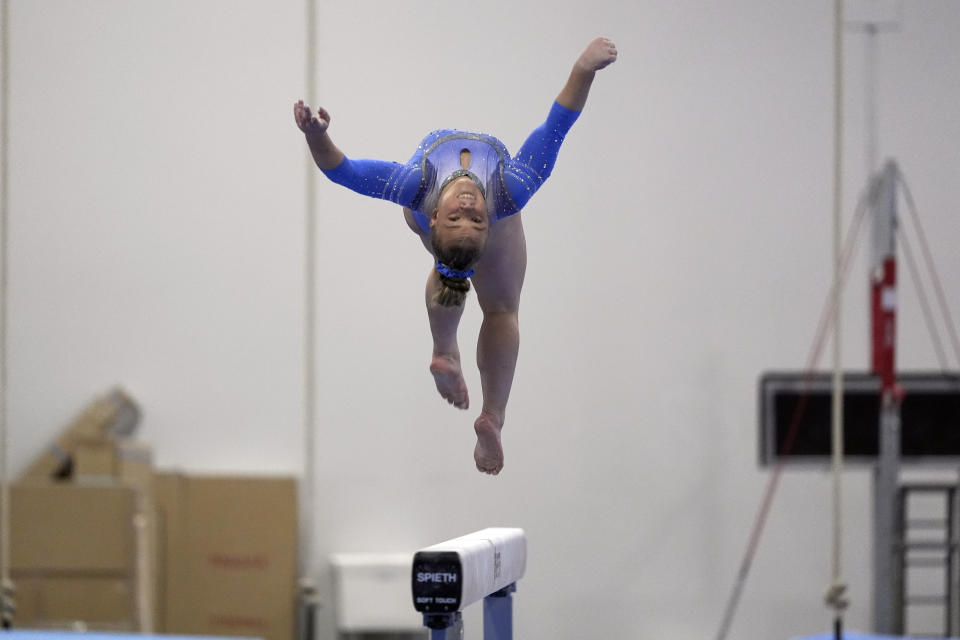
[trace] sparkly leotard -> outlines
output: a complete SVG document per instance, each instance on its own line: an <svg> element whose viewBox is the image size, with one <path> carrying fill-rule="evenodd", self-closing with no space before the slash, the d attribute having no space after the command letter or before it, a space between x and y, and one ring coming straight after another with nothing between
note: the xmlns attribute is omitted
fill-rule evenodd
<svg viewBox="0 0 960 640"><path fill-rule="evenodd" d="M412 210L418 225L425 233L429 231L429 214L435 207L442 187L452 178L468 174L484 192L492 222L519 212L549 176L564 138L580 114L554 102L545 122L532 132L513 159L503 144L491 135L447 129L433 131L424 138L407 164L367 159L346 159L336 168L322 172L332 181L361 194L393 202ZM460 159L463 150L469 151L469 164L464 171Z"/></svg>

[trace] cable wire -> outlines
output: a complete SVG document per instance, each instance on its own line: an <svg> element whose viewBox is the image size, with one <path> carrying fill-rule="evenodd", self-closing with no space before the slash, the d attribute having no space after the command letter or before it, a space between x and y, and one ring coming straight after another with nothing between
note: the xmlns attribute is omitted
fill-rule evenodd
<svg viewBox="0 0 960 640"><path fill-rule="evenodd" d="M926 294L914 259L912 250L906 234L898 227L896 233L904 254L913 283L916 290L923 314L939 363L942 372L946 372L948 368L946 354L940 338Z"/></svg>
<svg viewBox="0 0 960 640"><path fill-rule="evenodd" d="M944 294L943 288L935 265L929 247L912 193L902 171L898 169L897 177L916 231L927 269L931 277L938 302L958 363L960 365L960 339L958 339L957 330Z"/></svg>
<svg viewBox="0 0 960 640"><path fill-rule="evenodd" d="M846 587L843 581L843 494L842 490L844 425L843 420L842 321L842 290L841 281L843 268L842 259L842 205L843 185L842 181L843 161L843 0L834 0L834 70L833 209L833 234L834 268L833 304L834 308L833 335L832 453L831 459L832 481L832 582L826 593L826 603L833 609L836 640L840 640L842 633L843 612L847 605L844 595Z"/></svg>
<svg viewBox="0 0 960 640"><path fill-rule="evenodd" d="M766 487L723 617L715 640L727 640L747 580L785 467L785 460L791 454L807 404L807 389L814 376L814 370L819 362L830 326L834 321L834 309L835 289L844 285L863 230L863 222L873 211L870 205L876 200L876 191L879 183L874 181L859 197L856 209L847 232L842 261L842 277L834 283L824 303L805 366L804 390L797 403L776 464ZM898 177L920 239L927 268L931 273L938 299L957 357L960 362L960 344L933 261L920 224L915 203L902 174L898 172ZM915 269L912 252L908 243L903 242L904 251L911 269ZM842 635L842 625L835 623L835 634Z"/></svg>
<svg viewBox="0 0 960 640"><path fill-rule="evenodd" d="M833 283L824 303L805 366L804 392L800 397L791 419L778 460L769 479L749 536L747 545L715 639L726 640L730 630L746 584L785 466L785 460L792 452L807 403L807 390L814 377L814 371L819 362L834 315L834 300L833 287L842 286L845 282L863 230L863 223L871 209L867 205L872 199L872 188L867 188L861 195L846 235L842 264L842 277Z"/></svg>

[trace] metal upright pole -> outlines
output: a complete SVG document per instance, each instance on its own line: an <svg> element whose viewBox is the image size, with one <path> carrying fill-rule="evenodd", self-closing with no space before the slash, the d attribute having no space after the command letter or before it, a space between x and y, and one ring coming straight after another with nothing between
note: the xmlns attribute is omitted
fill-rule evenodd
<svg viewBox="0 0 960 640"><path fill-rule="evenodd" d="M866 147L865 153L867 166L867 177L871 176L878 168L878 145L876 95L876 67L879 27L874 23L867 23L865 27L866 36L864 81L865 91L864 108Z"/></svg>
<svg viewBox="0 0 960 640"><path fill-rule="evenodd" d="M304 298L304 321L303 438L304 466L300 489L300 574L298 600L299 618L298 640L313 640L316 628L316 612L320 605L317 587L312 577L314 568L316 460L316 293L316 205L315 168L311 159L305 161ZM305 98L311 106L316 104L317 12L316 0L306 0Z"/></svg>
<svg viewBox="0 0 960 640"><path fill-rule="evenodd" d="M7 630L13 626L13 586L10 576L10 506L8 454L9 440L8 407L8 355L7 351L9 311L8 307L9 247L9 220L8 198L9 188L9 80L10 70L9 59L10 51L9 0L0 0L0 75L0 627Z"/></svg>
<svg viewBox="0 0 960 640"><path fill-rule="evenodd" d="M874 632L886 634L899 633L903 628L902 603L898 594L903 577L897 557L900 542L896 538L896 503L899 484L900 449L900 398L896 387L895 364L896 330L896 259L895 246L897 169L894 161L888 161L879 176L875 194L871 270L871 304L872 370L881 380L881 400L879 434L879 453L874 472L874 613Z"/></svg>
<svg viewBox="0 0 960 640"><path fill-rule="evenodd" d="M866 33L864 75L866 144L865 159L871 183L871 206L873 210L873 235L870 273L871 299L872 372L881 379L881 402L879 426L879 451L874 473L874 555L873 604L874 630L879 633L895 633L902 629L902 609L899 596L903 573L898 560L897 533L897 499L899 487L900 440L900 400L896 387L895 367L896 271L895 236L896 214L896 165L890 160L881 170L878 166L879 151L877 101L878 33L898 30L901 22L899 0L889 3L861 3L846 26Z"/></svg>

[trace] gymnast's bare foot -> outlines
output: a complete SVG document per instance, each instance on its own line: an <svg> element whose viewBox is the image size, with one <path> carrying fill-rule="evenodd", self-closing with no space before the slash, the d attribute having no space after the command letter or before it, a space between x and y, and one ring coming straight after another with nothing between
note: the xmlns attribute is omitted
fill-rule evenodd
<svg viewBox="0 0 960 640"><path fill-rule="evenodd" d="M501 440L502 421L484 410L476 420L474 426L477 437L477 442L474 455L477 469L482 472L495 475L501 471L504 465L504 458Z"/></svg>
<svg viewBox="0 0 960 640"><path fill-rule="evenodd" d="M469 405L468 391L462 373L459 359L453 356L441 355L434 354L429 370L434 377L437 389L441 396L456 408L464 410L468 409Z"/></svg>

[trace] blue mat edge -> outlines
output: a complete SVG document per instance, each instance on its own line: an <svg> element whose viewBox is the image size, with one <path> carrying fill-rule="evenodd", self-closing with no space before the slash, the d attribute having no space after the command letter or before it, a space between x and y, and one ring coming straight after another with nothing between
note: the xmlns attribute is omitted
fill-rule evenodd
<svg viewBox="0 0 960 640"><path fill-rule="evenodd" d="M131 632L77 632L66 630L38 629L20 629L4 630L0 629L0 636L6 640L62 640L66 637L75 637L87 640L148 640L152 639L161 640L208 640L212 638L219 640L263 640L255 637L243 636L214 636L169 634L147 634Z"/></svg>
<svg viewBox="0 0 960 640"><path fill-rule="evenodd" d="M843 633L842 640L952 640L949 638L940 637L936 638L910 636L898 636L870 634L853 631ZM792 640L834 640L834 633L826 633L812 636L802 636L793 638Z"/></svg>

